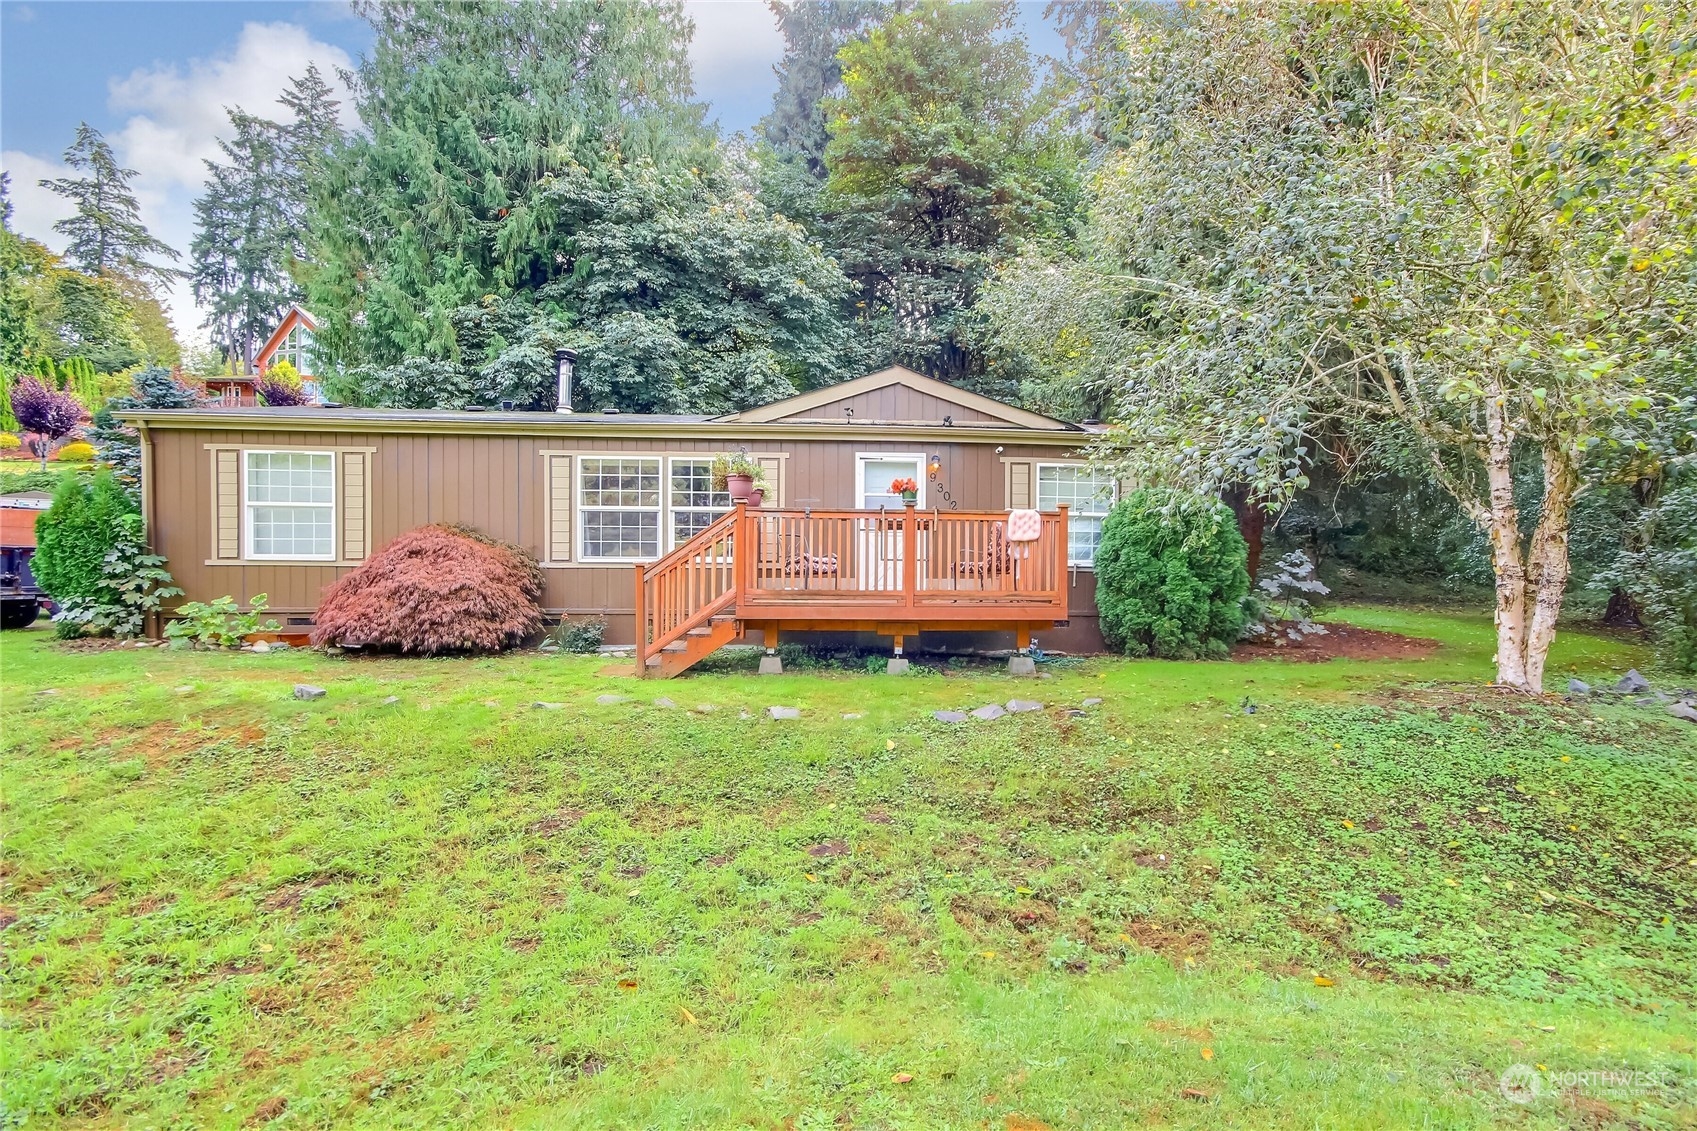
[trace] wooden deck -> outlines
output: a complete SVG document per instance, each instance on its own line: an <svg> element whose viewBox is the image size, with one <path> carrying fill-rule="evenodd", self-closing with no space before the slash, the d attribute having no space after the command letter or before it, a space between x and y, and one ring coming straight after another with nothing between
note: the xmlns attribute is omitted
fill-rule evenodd
<svg viewBox="0 0 1697 1131"><path fill-rule="evenodd" d="M1067 508L1043 515L1039 539L1015 544L1006 538L1006 514L904 510L854 511L751 509L740 503L682 546L652 564L636 567L637 667L641 674L675 675L735 637L756 629L771 648L782 630L874 631L894 637L898 654L904 637L932 631L1013 630L1024 648L1032 631L1067 619Z"/></svg>

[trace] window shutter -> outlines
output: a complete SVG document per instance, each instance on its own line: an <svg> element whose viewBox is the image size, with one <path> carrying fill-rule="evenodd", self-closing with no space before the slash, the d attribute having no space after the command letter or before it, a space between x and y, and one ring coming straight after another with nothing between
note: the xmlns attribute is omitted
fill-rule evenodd
<svg viewBox="0 0 1697 1131"><path fill-rule="evenodd" d="M551 562L567 562L572 560L572 536L573 488L570 455L551 454L546 456L545 527L546 559Z"/></svg>
<svg viewBox="0 0 1697 1131"><path fill-rule="evenodd" d="M231 448L219 448L212 451L214 479L213 558L218 561L235 561L241 559L241 497L240 450Z"/></svg>
<svg viewBox="0 0 1697 1131"><path fill-rule="evenodd" d="M362 451L339 452L341 497L339 501L341 517L341 540L339 557L344 560L357 561L363 560L370 554L368 522L370 487L370 453Z"/></svg>
<svg viewBox="0 0 1697 1131"><path fill-rule="evenodd" d="M783 506L784 500L783 467L785 460L779 456L757 456L756 461L762 469L772 497L762 502L779 507Z"/></svg>
<svg viewBox="0 0 1697 1131"><path fill-rule="evenodd" d="M1005 463L1007 508L1011 510L1016 509L1032 509L1036 506L1034 486L1034 467L1032 462L1011 460Z"/></svg>

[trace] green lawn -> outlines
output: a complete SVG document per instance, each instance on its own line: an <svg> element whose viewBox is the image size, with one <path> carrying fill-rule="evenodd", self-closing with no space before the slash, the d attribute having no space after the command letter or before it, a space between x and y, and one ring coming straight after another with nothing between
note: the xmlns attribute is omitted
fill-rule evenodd
<svg viewBox="0 0 1697 1131"><path fill-rule="evenodd" d="M1697 727L1633 706L1538 704L1484 690L1492 646L1489 618L1358 607L1349 621L1443 640L1435 658L1363 664L1074 662L1022 683L985 668L901 678L825 671L762 679L739 671L639 684L597 658L521 655L477 661L347 661L296 651L267 656L153 651L64 652L39 630L0 637L3 744L4 1029L0 1031L1 1126L542 1127L1688 1127L1697 1126ZM1618 641L1567 633L1552 669L1602 682L1646 658ZM1526 1106L1503 1098L1498 1076L1516 1062L1558 1073L1638 1071L1638 1078L1555 1088ZM1043 699L1046 711L949 727L929 716L1017 696ZM315 703L289 697L296 681L330 689ZM799 722L764 717L774 703L802 708Z"/></svg>

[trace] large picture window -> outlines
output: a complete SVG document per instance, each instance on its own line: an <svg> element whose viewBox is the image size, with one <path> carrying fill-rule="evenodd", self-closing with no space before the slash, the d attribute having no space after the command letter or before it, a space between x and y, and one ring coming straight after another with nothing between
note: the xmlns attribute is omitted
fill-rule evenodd
<svg viewBox="0 0 1697 1131"><path fill-rule="evenodd" d="M1091 566L1100 540L1103 520L1115 502L1116 484L1112 477L1087 465L1073 464L1038 464L1036 497L1038 510L1054 511L1063 503L1069 505L1068 522L1069 539L1068 560L1071 565Z"/></svg>
<svg viewBox="0 0 1697 1131"><path fill-rule="evenodd" d="M670 464L670 491L669 495L671 546L675 547L683 544L731 508L733 504L728 492L712 490L711 458L673 458Z"/></svg>
<svg viewBox="0 0 1697 1131"><path fill-rule="evenodd" d="M587 561L635 561L656 559L661 553L663 504L661 457L602 457L584 456L578 462L581 559Z"/></svg>
<svg viewBox="0 0 1697 1131"><path fill-rule="evenodd" d="M327 452L274 451L249 451L244 454L244 491L246 526L246 557L261 559L333 560L335 556L334 520L335 516L334 454Z"/></svg>
<svg viewBox="0 0 1697 1131"><path fill-rule="evenodd" d="M312 356L313 344L313 333L302 325L297 324L285 336L271 358L271 365L286 361L302 376L311 375L315 369Z"/></svg>

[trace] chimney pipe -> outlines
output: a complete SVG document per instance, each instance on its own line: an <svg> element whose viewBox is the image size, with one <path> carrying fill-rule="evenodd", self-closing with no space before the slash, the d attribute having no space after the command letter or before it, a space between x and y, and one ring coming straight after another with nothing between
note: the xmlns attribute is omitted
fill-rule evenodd
<svg viewBox="0 0 1697 1131"><path fill-rule="evenodd" d="M556 350L557 388L557 413L570 414L574 411L572 405L572 381L577 353L572 349L563 348Z"/></svg>

